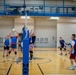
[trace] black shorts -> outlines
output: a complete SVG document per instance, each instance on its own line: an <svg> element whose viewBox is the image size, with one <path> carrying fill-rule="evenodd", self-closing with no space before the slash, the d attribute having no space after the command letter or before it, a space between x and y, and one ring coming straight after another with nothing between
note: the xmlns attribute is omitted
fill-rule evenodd
<svg viewBox="0 0 76 75"><path fill-rule="evenodd" d="M17 49L17 45L16 44L12 44L10 47L13 49Z"/></svg>
<svg viewBox="0 0 76 75"><path fill-rule="evenodd" d="M61 51L62 49L66 50L66 46L61 46L60 49Z"/></svg>
<svg viewBox="0 0 76 75"><path fill-rule="evenodd" d="M61 46L61 48L64 48L64 46Z"/></svg>
<svg viewBox="0 0 76 75"><path fill-rule="evenodd" d="M4 50L9 50L9 46L4 46Z"/></svg>

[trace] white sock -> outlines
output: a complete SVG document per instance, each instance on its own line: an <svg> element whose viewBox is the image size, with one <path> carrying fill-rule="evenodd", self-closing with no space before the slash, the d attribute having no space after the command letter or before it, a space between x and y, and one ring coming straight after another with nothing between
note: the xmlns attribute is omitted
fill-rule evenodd
<svg viewBox="0 0 76 75"><path fill-rule="evenodd" d="M74 65L71 65L71 67L74 67Z"/></svg>

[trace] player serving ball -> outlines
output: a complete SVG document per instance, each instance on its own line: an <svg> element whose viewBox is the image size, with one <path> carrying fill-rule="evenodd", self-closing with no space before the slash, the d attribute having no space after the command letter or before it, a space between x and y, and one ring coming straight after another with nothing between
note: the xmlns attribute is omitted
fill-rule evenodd
<svg viewBox="0 0 76 75"><path fill-rule="evenodd" d="M14 51L15 57L15 61L17 61L17 49L18 37L19 36L18 32L14 29L10 32L9 36L10 36L11 45L10 43L10 49L8 55L10 55L11 51Z"/></svg>

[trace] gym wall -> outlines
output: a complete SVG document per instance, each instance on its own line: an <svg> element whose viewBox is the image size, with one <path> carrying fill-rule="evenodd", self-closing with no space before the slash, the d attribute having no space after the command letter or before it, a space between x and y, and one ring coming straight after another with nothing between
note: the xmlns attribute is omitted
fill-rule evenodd
<svg viewBox="0 0 76 75"><path fill-rule="evenodd" d="M57 35L56 37L57 33L57 21L56 20L42 19L35 19L35 34L37 39L36 40L35 46L38 47L50 47L55 48L56 46L56 41ZM38 40L39 38L39 42Z"/></svg>
<svg viewBox="0 0 76 75"><path fill-rule="evenodd" d="M9 34L13 27L14 19L4 18L2 19L0 19L0 38L4 39L5 36ZM0 42L0 46L3 46L3 42L4 41Z"/></svg>
<svg viewBox="0 0 76 75"><path fill-rule="evenodd" d="M63 39L67 42L65 43L70 43L71 41L71 36L72 34L76 34L76 18L62 18L64 19L59 19L57 22L57 47L59 47L59 37L63 37Z"/></svg>
<svg viewBox="0 0 76 75"><path fill-rule="evenodd" d="M41 42L34 44L38 47L41 47L39 46L44 47L55 47L56 45L56 36L57 38L57 47L59 47L59 38L60 36L63 37L64 40L68 43L72 42L71 41L71 36L74 32L76 35L76 18L69 18L71 19L67 18L60 18L60 19L56 21L57 20L51 20L47 19L49 20L44 19L40 20L42 19L34 19L36 20L32 19L28 20L28 27L30 30L33 29L35 30L35 34L38 39L39 37L39 41L41 37L42 38L44 39L45 38L49 38L48 41L48 43L41 43L43 42L39 43ZM4 38L13 28L14 26L16 28L19 33L20 33L23 26L24 20L16 18L17 19L9 18L0 18L0 38ZM3 44L4 43L0 42L0 46L3 46ZM51 40L55 39L54 40L54 41Z"/></svg>
<svg viewBox="0 0 76 75"><path fill-rule="evenodd" d="M13 18L7 18L9 17L5 18L0 18L0 38L4 39L5 36L9 34L12 29L15 28L20 34L23 26L24 26L25 20L26 19L22 19L16 18L17 19ZM33 19L29 19L27 25L28 23L28 28L29 30L33 29L34 31L34 20ZM0 46L3 46L3 42L4 41L0 42Z"/></svg>

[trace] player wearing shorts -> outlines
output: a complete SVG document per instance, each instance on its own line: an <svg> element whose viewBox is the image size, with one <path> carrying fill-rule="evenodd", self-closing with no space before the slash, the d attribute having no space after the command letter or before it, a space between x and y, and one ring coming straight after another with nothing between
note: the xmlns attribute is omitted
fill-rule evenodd
<svg viewBox="0 0 76 75"><path fill-rule="evenodd" d="M34 45L32 39L32 35L30 35L29 42L30 46L29 44L30 54L30 60L32 60L33 56L33 51Z"/></svg>
<svg viewBox="0 0 76 75"><path fill-rule="evenodd" d="M35 37L34 33L32 33L32 43L35 44L36 36Z"/></svg>
<svg viewBox="0 0 76 75"><path fill-rule="evenodd" d="M60 55L64 54L62 53L62 50L63 48L66 52L66 49L65 42L62 38L61 36L59 41L60 43L60 51L61 51ZM66 55L67 55L67 51L65 54Z"/></svg>
<svg viewBox="0 0 76 75"><path fill-rule="evenodd" d="M5 52L7 52L6 55L7 58L8 54L10 44L9 37L7 35L5 39L4 37L4 43L3 41L4 45L3 57L5 57Z"/></svg>
<svg viewBox="0 0 76 75"><path fill-rule="evenodd" d="M9 56L12 50L13 52L14 50L15 57L15 61L17 61L17 49L16 51L17 47L18 38L18 32L16 30L14 30L10 33L15 32L17 33L17 35L14 35L10 36L11 44L9 52Z"/></svg>
<svg viewBox="0 0 76 75"><path fill-rule="evenodd" d="M76 37L76 35L75 34L72 34L71 40L72 39L72 42L71 42L71 49L69 53L70 53L70 62L71 62L71 67L69 68L70 70L74 70L75 66L74 66L74 61L75 61L76 64L76 40L75 37ZM73 60L75 60L73 61Z"/></svg>

